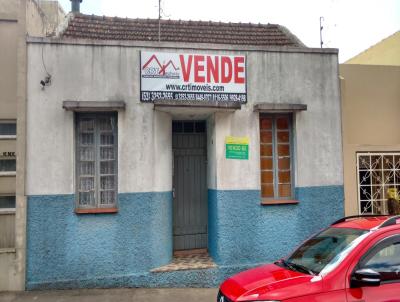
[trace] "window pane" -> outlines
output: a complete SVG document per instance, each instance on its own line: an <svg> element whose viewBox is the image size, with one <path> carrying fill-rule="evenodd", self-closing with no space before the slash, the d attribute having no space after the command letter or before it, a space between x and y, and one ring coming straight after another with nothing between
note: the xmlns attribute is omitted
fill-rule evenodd
<svg viewBox="0 0 400 302"><path fill-rule="evenodd" d="M261 145L260 148L260 152L261 156L272 156L273 154L272 149L272 145Z"/></svg>
<svg viewBox="0 0 400 302"><path fill-rule="evenodd" d="M114 143L114 135L111 133L104 133L100 135L100 144L103 146L112 146Z"/></svg>
<svg viewBox="0 0 400 302"><path fill-rule="evenodd" d="M291 196L291 185L289 184L280 184L279 187L279 197L284 198L292 197Z"/></svg>
<svg viewBox="0 0 400 302"><path fill-rule="evenodd" d="M79 151L79 160L82 161L93 161L95 160L94 149L93 147L81 147Z"/></svg>
<svg viewBox="0 0 400 302"><path fill-rule="evenodd" d="M267 130L272 129L272 125L273 121L271 118L265 118L265 117L260 119L260 129L263 130Z"/></svg>
<svg viewBox="0 0 400 302"><path fill-rule="evenodd" d="M103 190L113 190L114 188L114 176L101 176L100 179L100 189Z"/></svg>
<svg viewBox="0 0 400 302"><path fill-rule="evenodd" d="M279 171L278 173L279 183L289 183L290 185L291 178L290 171Z"/></svg>
<svg viewBox="0 0 400 302"><path fill-rule="evenodd" d="M379 155L377 156L371 156L371 168L374 169L382 169L382 164L383 156Z"/></svg>
<svg viewBox="0 0 400 302"><path fill-rule="evenodd" d="M115 158L115 156L114 147L100 147L100 159L103 160L114 160Z"/></svg>
<svg viewBox="0 0 400 302"><path fill-rule="evenodd" d="M261 196L264 198L270 198L274 197L274 188L272 184L262 184L261 187Z"/></svg>
<svg viewBox="0 0 400 302"><path fill-rule="evenodd" d="M114 204L116 202L115 197L115 192L113 191L101 191L100 196L100 203L103 204Z"/></svg>
<svg viewBox="0 0 400 302"><path fill-rule="evenodd" d="M363 169L369 169L370 167L370 156L359 156L359 161L358 159L359 164L359 168L360 170Z"/></svg>
<svg viewBox="0 0 400 302"><path fill-rule="evenodd" d="M0 135L16 135L16 123L0 123Z"/></svg>
<svg viewBox="0 0 400 302"><path fill-rule="evenodd" d="M270 131L261 131L260 135L260 139L261 143L272 143L272 132Z"/></svg>
<svg viewBox="0 0 400 302"><path fill-rule="evenodd" d="M288 143L289 141L289 131L278 131L277 136L278 143Z"/></svg>
<svg viewBox="0 0 400 302"><path fill-rule="evenodd" d="M273 172L271 171L262 171L261 174L261 183L273 183Z"/></svg>
<svg viewBox="0 0 400 302"><path fill-rule="evenodd" d="M94 175L95 173L95 167L94 162L85 161L80 163L80 176L87 175Z"/></svg>
<svg viewBox="0 0 400 302"><path fill-rule="evenodd" d="M104 161L100 163L100 173L103 174L114 174L115 172L115 162L113 161Z"/></svg>
<svg viewBox="0 0 400 302"><path fill-rule="evenodd" d="M284 158L279 158L278 161L278 169L281 170L289 170L290 168L290 158L288 157L282 157Z"/></svg>
<svg viewBox="0 0 400 302"><path fill-rule="evenodd" d="M394 167L394 156L392 155L384 156L383 159L383 168L386 169L393 169Z"/></svg>
<svg viewBox="0 0 400 302"><path fill-rule="evenodd" d="M16 202L16 197L14 196L0 196L0 208L15 208Z"/></svg>
<svg viewBox="0 0 400 302"><path fill-rule="evenodd" d="M16 170L16 160L14 159L1 159L0 162L0 172L15 172Z"/></svg>
<svg viewBox="0 0 400 302"><path fill-rule="evenodd" d="M272 157L269 157L265 158L265 157L261 159L261 169L264 170L272 170L273 168L273 162Z"/></svg>
<svg viewBox="0 0 400 302"><path fill-rule="evenodd" d="M400 280L400 274L398 273L400 270L400 242L396 242L395 244L392 244L384 248L376 253L363 267L374 270L380 273L383 281Z"/></svg>
<svg viewBox="0 0 400 302"><path fill-rule="evenodd" d="M290 145L288 144L279 144L278 147L278 156L289 156L290 154Z"/></svg>
<svg viewBox="0 0 400 302"><path fill-rule="evenodd" d="M80 180L80 186L79 188L81 192L85 192L94 191L94 177L81 177Z"/></svg>
<svg viewBox="0 0 400 302"><path fill-rule="evenodd" d="M281 117L276 119L276 125L277 129L281 130L285 129L289 129L289 119L286 117Z"/></svg>
<svg viewBox="0 0 400 302"><path fill-rule="evenodd" d="M99 130L103 132L104 131L112 131L113 127L112 123L111 118L100 118L99 121Z"/></svg>
<svg viewBox="0 0 400 302"><path fill-rule="evenodd" d="M83 146L90 146L94 144L94 134L92 133L81 133L80 136L80 144Z"/></svg>
<svg viewBox="0 0 400 302"><path fill-rule="evenodd" d="M93 132L94 130L95 120L91 118L84 118L79 121L79 132L82 133Z"/></svg>
<svg viewBox="0 0 400 302"><path fill-rule="evenodd" d="M94 206L95 204L95 200L94 196L95 192L93 191L89 191L91 192L79 192L79 204L82 205L87 205Z"/></svg>

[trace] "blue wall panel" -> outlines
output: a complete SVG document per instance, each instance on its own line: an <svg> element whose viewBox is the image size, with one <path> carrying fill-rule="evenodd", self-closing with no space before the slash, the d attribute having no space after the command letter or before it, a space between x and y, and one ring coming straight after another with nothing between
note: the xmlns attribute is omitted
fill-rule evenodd
<svg viewBox="0 0 400 302"><path fill-rule="evenodd" d="M218 190L209 190L208 206L209 212L209 252L218 265L225 265L270 262L286 255L302 241L312 234L344 215L343 202L343 186L325 186L319 187L296 188L295 196L299 204L264 206L260 205L260 190L228 190L224 191Z"/></svg>
<svg viewBox="0 0 400 302"><path fill-rule="evenodd" d="M328 225L334 220L343 216L343 186L338 186L296 188L296 194L299 204L293 205L260 206L260 190L239 190L223 191L209 190L208 196L209 216L209 252L219 267L205 270L182 271L165 273L150 273L151 269L168 263L172 257L172 197L170 192L160 193L132 193L119 195L119 212L115 214L78 215L74 214L74 195L30 196L28 200L27 289L140 286L147 287L203 287L216 286L227 277L237 272L259 264L272 261L284 256L303 240L313 233Z"/></svg>
<svg viewBox="0 0 400 302"><path fill-rule="evenodd" d="M86 280L118 277L143 272L168 263L172 258L172 195L169 191L164 193L143 193L119 194L119 212L115 214L94 214L80 215L74 214L74 195L29 196L28 201L27 288L40 288L41 283L50 283L62 280Z"/></svg>

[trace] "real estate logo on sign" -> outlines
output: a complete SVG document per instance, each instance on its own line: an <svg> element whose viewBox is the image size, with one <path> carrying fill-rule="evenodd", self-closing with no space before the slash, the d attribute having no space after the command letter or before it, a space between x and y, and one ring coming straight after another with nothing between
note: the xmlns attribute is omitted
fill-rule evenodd
<svg viewBox="0 0 400 302"><path fill-rule="evenodd" d="M245 56L232 56L200 54L160 53L143 51L141 54L141 102L150 102L166 100L178 101L219 102L221 101L243 103L247 102L246 87L246 60Z"/></svg>

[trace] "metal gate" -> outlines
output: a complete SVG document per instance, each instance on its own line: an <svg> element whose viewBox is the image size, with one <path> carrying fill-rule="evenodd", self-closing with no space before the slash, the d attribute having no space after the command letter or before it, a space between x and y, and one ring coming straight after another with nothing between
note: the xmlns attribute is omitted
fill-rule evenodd
<svg viewBox="0 0 400 302"><path fill-rule="evenodd" d="M206 128L205 121L173 121L173 128L172 143L174 160L173 173L174 200L173 203L173 224L174 250L202 249L207 247L207 222L208 218L207 207L207 180L206 176L207 158L206 135Z"/></svg>

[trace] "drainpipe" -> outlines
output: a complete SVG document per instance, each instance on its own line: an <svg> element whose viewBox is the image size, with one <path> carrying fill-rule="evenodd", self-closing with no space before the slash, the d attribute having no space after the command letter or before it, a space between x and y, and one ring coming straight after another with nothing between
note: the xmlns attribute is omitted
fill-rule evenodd
<svg viewBox="0 0 400 302"><path fill-rule="evenodd" d="M80 13L80 2L81 4L82 0L70 0L71 2L71 12L74 13Z"/></svg>

